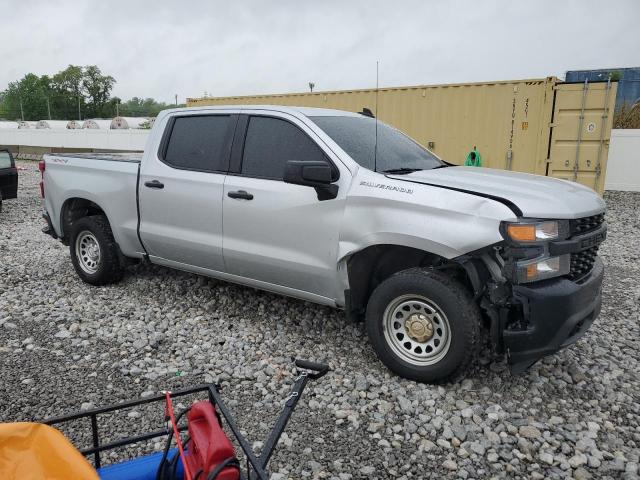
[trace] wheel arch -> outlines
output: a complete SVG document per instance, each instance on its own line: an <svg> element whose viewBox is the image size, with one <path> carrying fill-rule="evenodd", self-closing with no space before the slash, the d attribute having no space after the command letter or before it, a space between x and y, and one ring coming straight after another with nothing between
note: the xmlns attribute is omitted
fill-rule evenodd
<svg viewBox="0 0 640 480"><path fill-rule="evenodd" d="M109 218L105 210L94 201L81 197L72 197L65 200L60 211L60 227L61 233L60 237L66 245L69 241L69 236L74 222L81 218L97 215L104 215L110 223Z"/></svg>
<svg viewBox="0 0 640 480"><path fill-rule="evenodd" d="M450 259L427 250L404 245L384 243L369 246L355 252L344 259L346 267L348 282L348 292L345 296L345 307L349 313L360 314L364 313L369 298L374 289L387 278L401 271L413 268L433 268L446 273L459 281L469 289L472 294L476 294L479 288L479 275L474 275L475 265L468 263L468 259L464 257Z"/></svg>

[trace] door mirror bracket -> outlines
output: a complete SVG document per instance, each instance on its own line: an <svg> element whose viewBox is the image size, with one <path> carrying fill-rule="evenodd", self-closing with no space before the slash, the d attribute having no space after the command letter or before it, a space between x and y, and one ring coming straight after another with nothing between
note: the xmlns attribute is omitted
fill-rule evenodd
<svg viewBox="0 0 640 480"><path fill-rule="evenodd" d="M291 160L286 163L283 179L285 183L294 184L313 187L316 191L318 196L318 200L326 200L336 198L338 191L338 186L332 183L333 172L331 167L327 162L317 161L299 161Z"/></svg>

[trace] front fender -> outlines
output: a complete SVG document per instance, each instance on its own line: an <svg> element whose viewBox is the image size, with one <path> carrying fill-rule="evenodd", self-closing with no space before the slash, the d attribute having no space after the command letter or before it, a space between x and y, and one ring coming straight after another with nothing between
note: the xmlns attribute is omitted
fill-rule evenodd
<svg viewBox="0 0 640 480"><path fill-rule="evenodd" d="M390 244L417 248L450 259L501 241L499 227L501 220L514 219L514 213L505 205L489 198L427 185L413 184L367 172L374 179L356 179L347 200L339 242L338 259L339 263L355 252L376 244Z"/></svg>
<svg viewBox="0 0 640 480"><path fill-rule="evenodd" d="M436 241L408 233L386 232L373 232L369 234L351 241L342 239L339 243L339 263L344 261L353 254L372 246L379 245L392 245L409 247L425 251L446 258L453 258L459 255L456 250L446 245Z"/></svg>

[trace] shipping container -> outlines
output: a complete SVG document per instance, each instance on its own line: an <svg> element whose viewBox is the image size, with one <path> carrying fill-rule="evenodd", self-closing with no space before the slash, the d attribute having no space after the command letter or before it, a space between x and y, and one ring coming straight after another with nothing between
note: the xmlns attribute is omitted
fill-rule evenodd
<svg viewBox="0 0 640 480"><path fill-rule="evenodd" d="M605 69L583 70L567 71L565 81L573 83L588 81L588 82L605 81L611 78L618 82L616 101L616 110L620 109L625 103L628 108L640 102L640 67L632 67L630 68L617 68Z"/></svg>
<svg viewBox="0 0 640 480"><path fill-rule="evenodd" d="M231 97L211 97L187 100L187 106L224 105L281 105L329 108L358 112L367 107L381 120L394 126L415 139L444 159L455 164L463 164L468 153L475 147L481 155L483 166L546 175L578 181L602 193L616 93L616 82L577 84L562 83L555 76L542 79L439 85L428 85L358 90Z"/></svg>

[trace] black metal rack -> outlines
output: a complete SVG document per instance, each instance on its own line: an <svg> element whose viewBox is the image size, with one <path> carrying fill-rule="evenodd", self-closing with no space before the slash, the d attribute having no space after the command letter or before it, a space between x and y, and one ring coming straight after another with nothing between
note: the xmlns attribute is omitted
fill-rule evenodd
<svg viewBox="0 0 640 480"><path fill-rule="evenodd" d="M222 398L219 385L214 384L202 385L171 392L172 399L199 393L206 393L209 400L221 414L247 459L247 468L246 475L240 472L240 479L252 479L268 480L270 476L266 469L267 465L284 430L309 380L319 379L329 371L328 365L302 360L293 360L297 370L297 374L291 391L286 400L285 404L267 438L259 455L255 454L250 444L242 434L232 414ZM61 424L83 418L90 418L92 434L92 446L79 450L84 456L93 456L96 469L102 466L100 453L106 451L169 435L171 431L170 427L124 438L108 443L101 443L98 428L98 419L99 415L157 402L165 402L165 395L155 396L88 410L58 417L46 419L42 423L49 425ZM186 424L178 427L179 432L187 430Z"/></svg>

